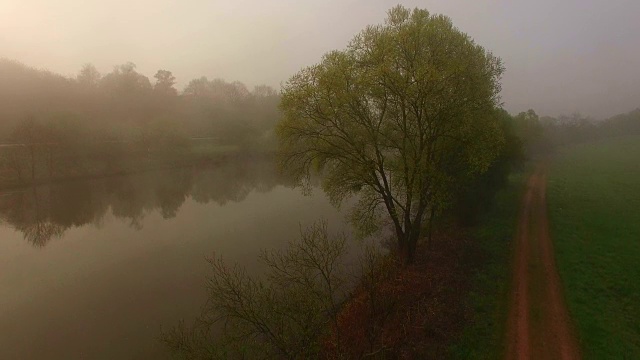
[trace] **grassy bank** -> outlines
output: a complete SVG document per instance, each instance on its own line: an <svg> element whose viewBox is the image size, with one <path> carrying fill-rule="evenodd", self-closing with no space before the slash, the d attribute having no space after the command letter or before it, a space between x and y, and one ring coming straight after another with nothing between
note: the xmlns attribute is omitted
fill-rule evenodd
<svg viewBox="0 0 640 360"><path fill-rule="evenodd" d="M508 186L498 193L494 207L486 213L477 229L472 231L474 240L467 249L465 257L469 266L470 284L469 291L464 300L468 317L461 337L454 342L451 348L451 358L466 359L498 359L502 357L504 346L503 338L505 330L511 275L510 269L513 240L515 236L519 206L526 178L529 172L525 171L511 176Z"/></svg>
<svg viewBox="0 0 640 360"><path fill-rule="evenodd" d="M633 136L574 146L563 149L551 166L548 189L548 199L552 233L560 275L563 281L569 309L576 323L585 357L589 359L640 359L640 268L637 263L640 258L640 137Z"/></svg>

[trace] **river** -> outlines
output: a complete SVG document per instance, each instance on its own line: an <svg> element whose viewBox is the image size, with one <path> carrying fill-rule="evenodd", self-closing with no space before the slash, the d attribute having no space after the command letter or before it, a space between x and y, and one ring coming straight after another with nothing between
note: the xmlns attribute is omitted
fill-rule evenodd
<svg viewBox="0 0 640 360"><path fill-rule="evenodd" d="M188 322L198 314L205 301L205 278L208 272L207 256L220 255L229 261L242 263L252 271L260 271L256 259L260 249L282 247L299 233L300 228L324 217L333 231L347 229L343 215L332 206L319 189L307 197L278 176L271 162L245 160L224 163L209 169L180 169L88 180L64 182L0 194L0 359L162 359L168 356L158 339L161 329L176 325L182 318Z"/></svg>

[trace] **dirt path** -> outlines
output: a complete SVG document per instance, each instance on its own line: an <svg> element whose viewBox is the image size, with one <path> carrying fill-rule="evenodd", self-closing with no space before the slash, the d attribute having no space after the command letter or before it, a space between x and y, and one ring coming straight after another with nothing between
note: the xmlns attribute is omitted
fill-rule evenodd
<svg viewBox="0 0 640 360"><path fill-rule="evenodd" d="M562 285L556 267L552 242L549 234L546 197L546 166L540 165L528 181L527 188L520 210L515 252L512 290L507 328L507 344L506 359L581 359L579 347L570 317L564 301Z"/></svg>

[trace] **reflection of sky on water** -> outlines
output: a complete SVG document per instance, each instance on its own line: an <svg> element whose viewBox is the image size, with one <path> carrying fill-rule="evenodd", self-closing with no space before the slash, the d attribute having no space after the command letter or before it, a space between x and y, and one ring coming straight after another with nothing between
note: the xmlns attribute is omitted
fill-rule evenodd
<svg viewBox="0 0 640 360"><path fill-rule="evenodd" d="M217 254L257 271L255 260L261 248L281 247L298 234L300 228L324 216L333 230L343 228L343 217L329 203L320 190L307 198L298 190L285 186L268 163L238 163L207 170L182 170L140 174L133 176L63 183L13 193L0 199L0 358L41 359L96 358L162 358L163 353L156 338L161 326L173 325L181 318L189 319L197 313L204 302L204 278L208 270L205 257Z"/></svg>

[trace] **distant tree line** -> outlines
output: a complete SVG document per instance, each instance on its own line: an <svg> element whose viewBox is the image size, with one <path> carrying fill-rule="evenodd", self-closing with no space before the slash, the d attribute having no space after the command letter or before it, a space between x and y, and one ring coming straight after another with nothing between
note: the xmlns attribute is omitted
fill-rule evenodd
<svg viewBox="0 0 640 360"><path fill-rule="evenodd" d="M533 109L523 112L513 117L515 134L520 138L523 143L525 153L530 157L533 157L550 153L560 146L599 140L611 137L640 134L640 108L624 114L619 114L603 120L597 120L577 113L569 115L562 115L558 117L538 116Z"/></svg>
<svg viewBox="0 0 640 360"><path fill-rule="evenodd" d="M239 82L227 82L221 79L210 80L205 77L192 80L182 92L175 88L176 79L170 71L161 69L156 72L153 81L137 71L134 63L120 64L107 74L100 74L92 64L85 65L74 78L28 67L15 61L0 58L0 187L3 182L27 183L76 175L121 172L156 166L192 155L206 156L232 150L269 150L272 146L272 130L279 117L278 107L279 95L273 88L262 84L251 90Z"/></svg>

